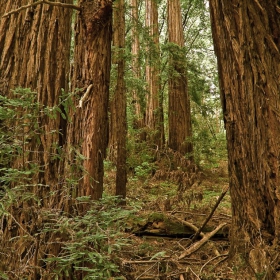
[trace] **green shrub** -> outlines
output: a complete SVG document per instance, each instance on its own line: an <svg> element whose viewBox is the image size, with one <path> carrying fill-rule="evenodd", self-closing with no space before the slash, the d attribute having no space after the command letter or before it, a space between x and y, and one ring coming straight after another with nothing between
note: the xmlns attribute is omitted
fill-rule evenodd
<svg viewBox="0 0 280 280"><path fill-rule="evenodd" d="M55 264L55 269L52 276L54 279L62 275L71 275L76 279L82 273L82 279L108 279L114 276L114 279L124 279L116 276L119 274L119 254L122 247L126 246L128 242L123 232L126 226L126 220L132 215L133 211L120 208L118 205L120 201L117 197L106 197L99 201L91 201L86 197L80 197L78 203L90 203L90 209L82 216L68 217L64 215L56 219L52 219L53 222L45 225L44 233L57 233L66 237L60 255L56 257L46 258L44 262Z"/></svg>

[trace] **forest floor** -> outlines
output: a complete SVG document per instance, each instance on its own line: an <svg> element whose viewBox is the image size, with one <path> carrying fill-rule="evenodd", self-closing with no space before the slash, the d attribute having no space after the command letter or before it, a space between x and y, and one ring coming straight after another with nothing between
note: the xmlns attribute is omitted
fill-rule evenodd
<svg viewBox="0 0 280 280"><path fill-rule="evenodd" d="M227 191L228 185L227 162L221 162L218 167L196 171L193 173L199 173L195 180L182 191L178 185L170 180L161 180L156 175L145 178L130 176L128 183L127 206L136 204L139 210L134 216L133 220L127 227L127 236L130 245L120 252L119 263L122 276L129 280L136 280L177 279L181 280L204 279L247 279L245 275L239 276L239 268L227 263L229 247L228 235L231 221L231 210L229 193ZM107 174L106 185L110 190L113 175ZM193 241L194 234L205 224L199 236Z"/></svg>

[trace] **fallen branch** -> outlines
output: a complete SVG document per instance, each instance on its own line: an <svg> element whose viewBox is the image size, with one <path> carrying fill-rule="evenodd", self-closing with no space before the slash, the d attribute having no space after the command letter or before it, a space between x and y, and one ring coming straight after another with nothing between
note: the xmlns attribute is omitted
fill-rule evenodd
<svg viewBox="0 0 280 280"><path fill-rule="evenodd" d="M13 14L18 13L23 10L42 4L46 4L54 6L58 6L61 7L74 9L80 11L81 11L81 7L80 7L76 5L65 3L57 2L53 2L46 0L42 0L22 6L19 8L11 11L3 15L2 18L7 17Z"/></svg>
<svg viewBox="0 0 280 280"><path fill-rule="evenodd" d="M123 265L128 264L139 264L154 263L160 262L163 260L144 260L134 261L130 260L126 260L122 262Z"/></svg>
<svg viewBox="0 0 280 280"><path fill-rule="evenodd" d="M166 259L168 258L164 259L160 259L150 260L123 260L122 263L123 265L128 264L143 264L152 263L165 262L169 262L173 260L170 258Z"/></svg>
<svg viewBox="0 0 280 280"><path fill-rule="evenodd" d="M205 220L203 224L201 226L196 232L192 239L190 240L193 242L195 241L202 231L213 215L218 206L223 198L226 194L229 188L228 186L221 194L218 199L211 212Z"/></svg>
<svg viewBox="0 0 280 280"><path fill-rule="evenodd" d="M200 270L199 275L201 275L202 271L209 263L218 258L223 257L225 258L222 260L222 261L228 258L228 254L224 254L222 255L216 256L213 258L212 258L203 265Z"/></svg>
<svg viewBox="0 0 280 280"><path fill-rule="evenodd" d="M169 214L167 215L171 218L174 218L181 223L191 229L195 232L197 232L199 229L193 224L186 221L175 216L173 216ZM200 236L202 237L205 235L202 233L200 233Z"/></svg>
<svg viewBox="0 0 280 280"><path fill-rule="evenodd" d="M154 266L158 264L156 263L154 264L142 273L137 277L136 276L136 280L140 279L142 275L143 276L144 275L154 267L156 267Z"/></svg>
<svg viewBox="0 0 280 280"><path fill-rule="evenodd" d="M222 223L224 224L220 224L216 229L209 233L205 234L203 238L199 241L195 243L186 250L179 256L178 260L183 259L185 257L190 255L196 251L201 247L213 236L227 224L228 223Z"/></svg>

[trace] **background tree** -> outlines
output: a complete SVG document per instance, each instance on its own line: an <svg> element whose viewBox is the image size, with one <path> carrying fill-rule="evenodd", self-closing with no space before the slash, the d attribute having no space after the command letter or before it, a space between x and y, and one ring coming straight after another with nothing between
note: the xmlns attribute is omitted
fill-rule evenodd
<svg viewBox="0 0 280 280"><path fill-rule="evenodd" d="M161 88L160 73L160 55L159 38L158 15L158 6L157 1L151 0L146 0L146 25L150 38L150 42L147 48L146 76L147 88L147 100L145 120L145 124L149 132L149 140L148 140L151 144L155 145L161 150L165 141L164 138L163 108L163 104Z"/></svg>
<svg viewBox="0 0 280 280"><path fill-rule="evenodd" d="M124 0L118 0L114 2L113 25L113 45L114 47L112 63L116 66L117 78L115 87L113 91L113 95L110 104L111 121L110 124L110 143L109 141L110 156L113 152L113 158L111 158L116 164L116 194L124 198L126 197L126 182L127 180L126 153L127 120L126 115L126 92L124 76L125 72L125 5Z"/></svg>
<svg viewBox="0 0 280 280"><path fill-rule="evenodd" d="M218 61L219 78L225 125L227 133L227 143L229 158L229 173L232 210L231 256L239 256L247 261L253 269L256 275L262 273L265 279L277 279L273 267L277 264L280 230L279 186L280 182L279 164L280 126L279 112L280 100L279 94L280 90L279 76L280 70L280 26L279 7L276 1L222 1L210 0L210 8L214 43Z"/></svg>
<svg viewBox="0 0 280 280"><path fill-rule="evenodd" d="M139 21L139 1L135 0L131 0L131 19L132 17L131 24L131 50L132 58L131 62L132 74L134 81L132 91L132 104L135 104L133 109L134 113L133 127L135 130L140 129L144 127L144 120L143 111L140 98L138 92L137 82L139 81L141 76L140 61L140 44L139 27L138 29Z"/></svg>
<svg viewBox="0 0 280 280"><path fill-rule="evenodd" d="M169 90L168 99L169 97L168 114L169 133L168 142L168 146L174 150L179 152L184 155L193 153L193 149L191 141L192 131L191 124L190 103L190 99L188 94L186 70L186 62L183 49L184 43L182 20L180 1L178 0L170 0L168 3L168 41L170 44L170 58L169 62L170 64L169 69L170 69L168 85L169 87L168 92Z"/></svg>

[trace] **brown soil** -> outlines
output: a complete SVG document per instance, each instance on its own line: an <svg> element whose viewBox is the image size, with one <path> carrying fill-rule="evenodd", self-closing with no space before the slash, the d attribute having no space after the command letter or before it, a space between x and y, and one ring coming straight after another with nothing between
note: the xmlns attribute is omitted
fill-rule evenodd
<svg viewBox="0 0 280 280"><path fill-rule="evenodd" d="M154 176L142 181L132 177L128 184L128 194L127 205L137 204L140 209L128 229L128 236L131 243L119 255L121 273L124 279L154 280L159 279L189 280L196 279L253 279L241 272L242 268L235 266L228 262L229 241L228 237L231 220L230 198L228 193L223 198L209 221L202 230L203 236L199 236L196 240L192 240L196 230L201 227L213 209L220 195L228 186L226 164L222 163L219 168L208 170L194 170L197 175L196 180L192 180L192 184L181 191L177 183L169 179L161 180ZM226 224L216 233L210 237L211 233L222 224ZM202 244L203 237L207 241Z"/></svg>

